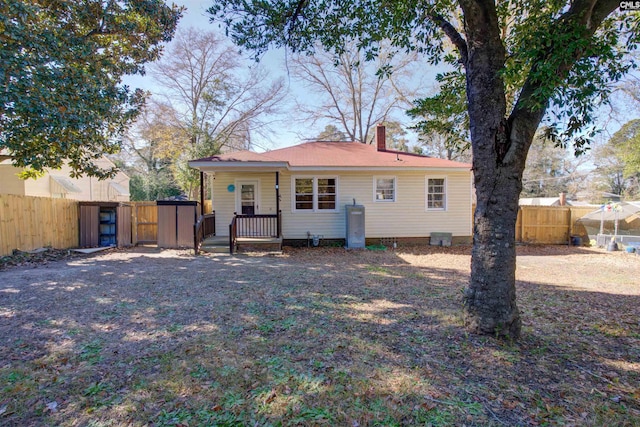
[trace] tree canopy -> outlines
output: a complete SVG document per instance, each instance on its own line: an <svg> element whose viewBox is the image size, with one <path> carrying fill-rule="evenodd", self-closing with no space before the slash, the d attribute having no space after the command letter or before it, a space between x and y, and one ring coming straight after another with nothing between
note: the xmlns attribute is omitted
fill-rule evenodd
<svg viewBox="0 0 640 427"><path fill-rule="evenodd" d="M595 182L597 190L615 194L633 199L640 196L640 119L634 119L625 124L604 144L594 149L594 162L596 166L595 173L596 177Z"/></svg>
<svg viewBox="0 0 640 427"><path fill-rule="evenodd" d="M146 95L121 84L124 75L145 74L144 64L160 58L163 43L170 42L183 9L176 6L167 6L163 0L81 0L34 1L6 0L0 3L0 78L3 84L0 94L0 149L7 149L17 166L28 167L33 171L42 171L45 167L58 168L67 160L75 175L85 174L102 177L114 174L113 170L100 170L91 161L104 154L119 151L119 138L139 113Z"/></svg>
<svg viewBox="0 0 640 427"><path fill-rule="evenodd" d="M638 13L616 11L620 2L608 0L567 2L563 0L507 1L428 1L363 2L326 0L305 1L283 0L273 2L221 0L209 9L210 14L225 23L230 36L237 44L251 51L258 58L270 47L286 47L295 52L315 53L318 41L325 49L340 53L356 39L368 59L376 58L382 43L389 41L396 47L421 53L430 64L448 63L462 72L441 74L450 87L446 91L459 90L469 52L464 35L471 28L463 26L464 18L469 11L494 14L496 21L487 24L494 26L501 43L495 59L501 62L499 77L502 81L511 109L518 107L546 107L551 130L560 131L565 143L584 130L584 126L593 122L595 110L599 102L606 102L612 84L634 65L624 54L637 46ZM586 137L572 139L579 147L588 142ZM444 104L454 106L448 99Z"/></svg>
<svg viewBox="0 0 640 427"><path fill-rule="evenodd" d="M199 184L199 173L187 165L189 160L235 150L251 148L254 138L267 132L268 125L277 112L285 91L283 82L279 79L269 81L267 70L262 67L256 66L248 68L234 46L222 36L210 31L199 31L193 27L178 32L172 45L165 56L151 67L151 74L157 79L159 90L154 96L155 102L163 105L163 119L172 133L162 146L172 160L172 167L176 181L187 195L196 198L196 189Z"/></svg>
<svg viewBox="0 0 640 427"><path fill-rule="evenodd" d="M222 20L235 43L260 55L269 47L286 47L294 51L313 53L317 42L339 54L349 40L356 40L368 59L375 58L382 43L388 40L393 46L422 54L425 62L436 64L445 61L460 70L465 82L465 93L473 160L473 170L477 201L475 214L470 283L464 294L465 324L474 332L517 337L520 333L521 322L515 294L515 226L526 158L539 125L545 118L549 130L547 136L560 145L573 144L577 152L583 151L594 131L588 127L593 121L597 106L608 99L612 84L621 78L634 64L625 53L637 47L639 13L619 11L620 2L611 0L537 0L505 1L485 0L433 1L279 0L275 1L219 0L208 10L214 19Z"/></svg>
<svg viewBox="0 0 640 427"><path fill-rule="evenodd" d="M626 178L640 175L640 119L634 119L623 125L611 138L608 143L613 146L616 154L624 163L623 173Z"/></svg>

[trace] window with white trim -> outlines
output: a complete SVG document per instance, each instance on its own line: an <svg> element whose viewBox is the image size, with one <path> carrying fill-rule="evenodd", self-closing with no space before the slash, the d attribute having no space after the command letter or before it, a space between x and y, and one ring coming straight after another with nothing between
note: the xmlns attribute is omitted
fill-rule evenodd
<svg viewBox="0 0 640 427"><path fill-rule="evenodd" d="M322 211L326 212L330 211L337 212L337 177L293 177L294 198L293 203L293 211Z"/></svg>
<svg viewBox="0 0 640 427"><path fill-rule="evenodd" d="M395 202L396 198L396 177L374 177L374 200L377 202Z"/></svg>
<svg viewBox="0 0 640 427"><path fill-rule="evenodd" d="M446 210L446 178L427 178L426 187L426 210Z"/></svg>

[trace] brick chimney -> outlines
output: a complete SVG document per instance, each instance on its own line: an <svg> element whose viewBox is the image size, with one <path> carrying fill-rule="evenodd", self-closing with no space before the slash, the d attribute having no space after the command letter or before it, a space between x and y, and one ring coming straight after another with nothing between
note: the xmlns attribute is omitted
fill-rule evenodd
<svg viewBox="0 0 640 427"><path fill-rule="evenodd" d="M560 193L559 194L559 205L562 206L566 206L566 193L562 192Z"/></svg>
<svg viewBox="0 0 640 427"><path fill-rule="evenodd" d="M377 150L380 151L386 151L386 130L384 125L380 124L379 123L376 127L376 136Z"/></svg>

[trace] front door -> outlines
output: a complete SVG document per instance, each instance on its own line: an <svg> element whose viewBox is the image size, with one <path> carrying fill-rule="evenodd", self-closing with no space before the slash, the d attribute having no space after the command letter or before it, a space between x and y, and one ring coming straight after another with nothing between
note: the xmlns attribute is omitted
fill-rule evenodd
<svg viewBox="0 0 640 427"><path fill-rule="evenodd" d="M259 213L259 206L258 181L238 181L236 188L236 210L239 214L246 215L255 215Z"/></svg>

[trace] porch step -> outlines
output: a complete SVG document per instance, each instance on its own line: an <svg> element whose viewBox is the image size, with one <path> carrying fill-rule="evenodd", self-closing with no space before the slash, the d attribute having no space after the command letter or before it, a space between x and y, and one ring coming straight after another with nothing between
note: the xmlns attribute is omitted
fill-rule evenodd
<svg viewBox="0 0 640 427"><path fill-rule="evenodd" d="M227 237L212 236L205 239L202 243L200 249L201 251L211 253L229 253L229 238Z"/></svg>
<svg viewBox="0 0 640 427"><path fill-rule="evenodd" d="M202 244L200 248L201 253L202 252L213 253L228 253L230 252L229 245L224 246L206 245Z"/></svg>

